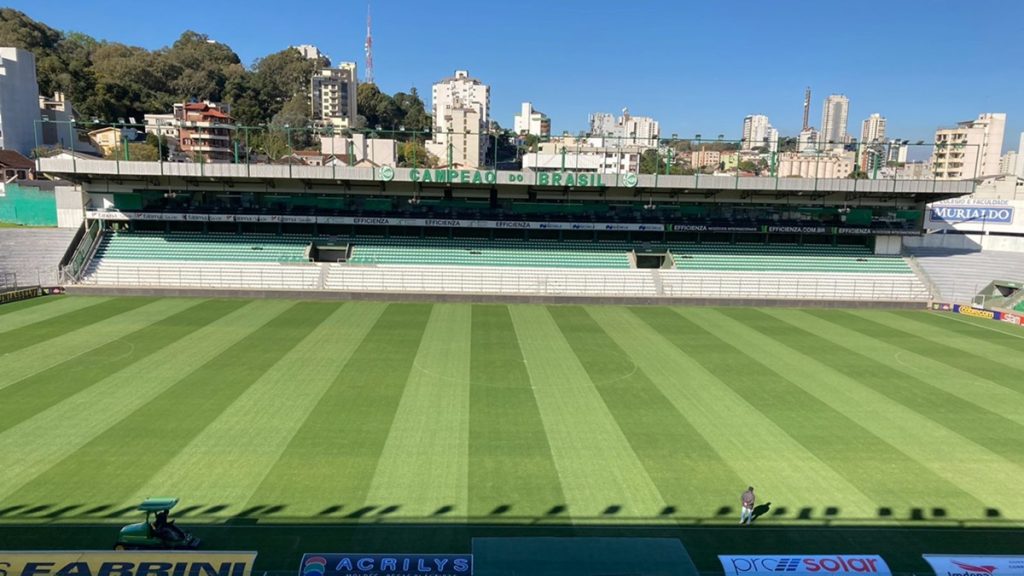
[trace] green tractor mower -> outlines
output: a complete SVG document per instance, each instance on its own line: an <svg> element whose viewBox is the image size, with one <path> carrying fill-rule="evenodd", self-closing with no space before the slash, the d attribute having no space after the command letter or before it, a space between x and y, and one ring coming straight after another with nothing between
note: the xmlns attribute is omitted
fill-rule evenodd
<svg viewBox="0 0 1024 576"><path fill-rule="evenodd" d="M162 549L166 550L181 549L194 549L199 546L200 540L191 534L182 530L175 525L173 520L168 520L168 513L178 502L178 498L149 498L139 505L138 510L146 513L146 521L125 526L121 529L114 549L119 550L144 549Z"/></svg>

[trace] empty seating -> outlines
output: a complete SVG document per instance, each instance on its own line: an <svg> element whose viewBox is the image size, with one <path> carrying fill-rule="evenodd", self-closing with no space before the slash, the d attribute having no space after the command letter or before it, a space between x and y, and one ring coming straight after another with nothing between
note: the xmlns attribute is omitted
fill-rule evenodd
<svg viewBox="0 0 1024 576"><path fill-rule="evenodd" d="M251 234L237 235L233 234L173 233L122 232L106 234L96 251L96 258L103 259L130 260L176 260L199 261L262 262L299 262L308 260L304 255L311 238L280 236L265 234Z"/></svg>
<svg viewBox="0 0 1024 576"><path fill-rule="evenodd" d="M180 260L94 260L80 283L86 285L103 285L136 287L288 290L315 290L321 288L321 267L314 263L233 262L188 262Z"/></svg>
<svg viewBox="0 0 1024 576"><path fill-rule="evenodd" d="M674 247L676 268L691 270L746 271L755 272L819 272L823 273L904 274L914 274L906 263L900 256L876 256L866 247L852 246L792 246L770 245L725 245L704 244Z"/></svg>
<svg viewBox="0 0 1024 576"><path fill-rule="evenodd" d="M1024 253L997 251L968 251L960 249L936 248L913 248L909 251L938 291L938 296L945 301L964 303L970 302L975 295L994 280L1006 280L1024 282Z"/></svg>
<svg viewBox="0 0 1024 576"><path fill-rule="evenodd" d="M480 266L504 266L538 268L544 267L575 268L626 269L631 268L628 245L622 244L608 247L592 242L567 242L547 241L448 239L357 238L351 240L353 247L351 264L401 265Z"/></svg>
<svg viewBox="0 0 1024 576"><path fill-rule="evenodd" d="M76 233L76 229L38 228L13 228L0 230L0 287L9 286L54 286L59 283L58 272L59 264Z"/></svg>

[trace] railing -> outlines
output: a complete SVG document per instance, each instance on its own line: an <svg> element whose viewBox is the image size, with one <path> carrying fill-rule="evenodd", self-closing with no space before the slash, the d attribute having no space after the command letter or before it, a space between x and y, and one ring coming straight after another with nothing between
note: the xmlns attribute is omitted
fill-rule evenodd
<svg viewBox="0 0 1024 576"><path fill-rule="evenodd" d="M59 276L60 284L71 284L76 282L80 279L83 272L97 246L102 235L101 222L93 220L87 227L84 233L66 264L60 267Z"/></svg>
<svg viewBox="0 0 1024 576"><path fill-rule="evenodd" d="M74 175L162 176L370 181L393 183L414 183L423 181L425 171L431 172L434 178L444 177L446 182L472 184L477 175L487 184L523 186L557 186L548 172L493 170L449 170L394 168L385 178L379 169L338 166L314 166L287 164L186 163L171 162L41 158L37 160L37 170L44 173ZM628 180L625 174L602 174L584 186L576 185L576 189L611 187L630 187L646 189L693 190L736 190L774 192L846 192L918 194L929 193L955 195L969 194L974 191L975 182L970 180L808 178L769 176L671 175L643 174L635 175L635 181Z"/></svg>

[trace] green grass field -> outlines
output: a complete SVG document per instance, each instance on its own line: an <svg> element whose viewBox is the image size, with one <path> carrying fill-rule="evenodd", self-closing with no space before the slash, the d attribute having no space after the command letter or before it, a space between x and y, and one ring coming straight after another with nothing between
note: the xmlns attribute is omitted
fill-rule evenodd
<svg viewBox="0 0 1024 576"><path fill-rule="evenodd" d="M701 570L716 570L713 554L753 549L791 552L798 541L828 553L871 545L912 550L931 542L1009 552L1022 541L1024 514L1024 329L930 312L450 304L52 297L0 306L0 548L110 546L119 525L137 518L129 509L147 496L180 496L179 523L194 527L214 547L261 548L263 568L289 568L316 543L328 550L463 551L477 534L668 534L683 537ZM737 527L739 494L750 483L769 509L745 532Z"/></svg>

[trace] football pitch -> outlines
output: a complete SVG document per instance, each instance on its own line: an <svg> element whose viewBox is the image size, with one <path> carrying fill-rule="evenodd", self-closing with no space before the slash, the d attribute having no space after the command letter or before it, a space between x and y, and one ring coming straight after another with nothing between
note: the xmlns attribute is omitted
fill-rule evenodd
<svg viewBox="0 0 1024 576"><path fill-rule="evenodd" d="M264 547L288 569L303 551L464 551L471 534L641 533L682 535L701 570L713 570L714 544L795 553L793 538L871 554L855 536L869 529L878 546L894 546L923 528L962 548L965 542L1007 553L1021 541L1024 499L1024 329L951 315L918 311L449 304L63 296L0 305L0 538L8 547L112 546L118 526L140 518L131 509L147 496L180 497L177 518L216 548ZM757 488L759 517L751 528L738 529L739 496L749 484ZM703 556L691 548L712 538Z"/></svg>

